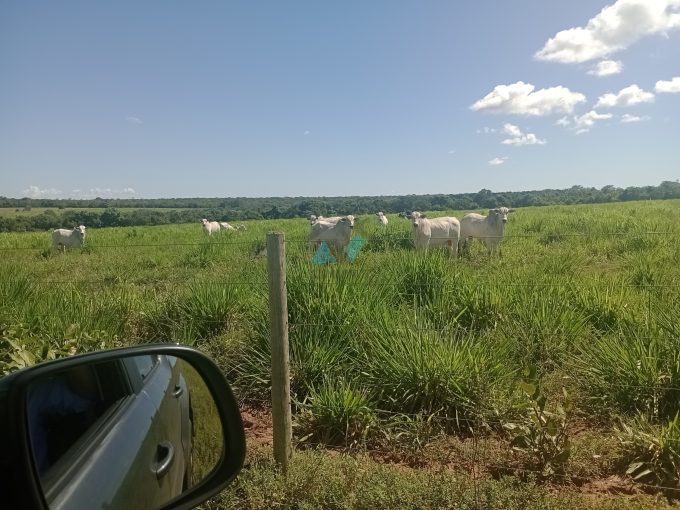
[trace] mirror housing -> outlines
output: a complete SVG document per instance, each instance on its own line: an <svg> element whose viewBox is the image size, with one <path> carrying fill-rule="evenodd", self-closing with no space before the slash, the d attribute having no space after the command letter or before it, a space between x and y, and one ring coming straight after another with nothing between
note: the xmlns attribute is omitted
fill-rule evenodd
<svg viewBox="0 0 680 510"><path fill-rule="evenodd" d="M214 468L204 479L175 498L162 505L159 509L191 509L219 492L234 479L241 469L245 456L245 435L238 406L230 387L223 374L210 358L194 348L172 344L151 344L140 346L106 350L83 354L42 363L17 371L0 379L0 451L0 484L4 508L48 509L33 456L27 416L28 395L31 384L59 373L93 364L109 362L133 356L157 355L171 356L188 362L202 378L213 399L222 427L222 453Z"/></svg>

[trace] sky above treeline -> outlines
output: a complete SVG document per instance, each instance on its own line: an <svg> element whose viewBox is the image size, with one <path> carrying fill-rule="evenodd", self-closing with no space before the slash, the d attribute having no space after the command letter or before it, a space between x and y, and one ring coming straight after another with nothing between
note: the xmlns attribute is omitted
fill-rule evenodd
<svg viewBox="0 0 680 510"><path fill-rule="evenodd" d="M327 2L266 0L235 2L51 2L24 0L0 3L0 196L43 198L301 196L386 195L530 190L548 188L654 185L680 178L680 0L572 0L564 3L533 0L454 2L449 0L405 1L400 0Z"/></svg>

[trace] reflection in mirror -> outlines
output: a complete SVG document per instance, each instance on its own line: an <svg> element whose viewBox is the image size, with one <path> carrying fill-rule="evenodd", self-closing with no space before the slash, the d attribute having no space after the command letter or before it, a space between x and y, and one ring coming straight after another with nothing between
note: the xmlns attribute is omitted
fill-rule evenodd
<svg viewBox="0 0 680 510"><path fill-rule="evenodd" d="M158 355L138 355L117 358L104 362L87 362L64 371L53 373L32 382L28 392L26 415L35 469L39 476L43 492L50 509L118 509L157 508L203 480L218 463L223 447L222 426L215 403L200 374L187 362L172 356Z"/></svg>

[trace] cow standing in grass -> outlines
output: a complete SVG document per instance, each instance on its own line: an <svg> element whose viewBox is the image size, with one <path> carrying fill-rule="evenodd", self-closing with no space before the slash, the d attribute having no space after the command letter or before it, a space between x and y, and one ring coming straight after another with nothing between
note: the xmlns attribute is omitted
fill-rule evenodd
<svg viewBox="0 0 680 510"><path fill-rule="evenodd" d="M354 216L348 215L343 217L319 219L311 225L311 229L309 237L309 242L314 243L315 246L319 246L324 240L339 261L344 255L344 251L348 245L351 238L354 225Z"/></svg>
<svg viewBox="0 0 680 510"><path fill-rule="evenodd" d="M210 237L213 233L217 233L221 230L220 224L216 221L209 221L205 218L201 220L201 222L204 230Z"/></svg>
<svg viewBox="0 0 680 510"><path fill-rule="evenodd" d="M501 241L504 235L504 228L507 221L508 214L514 210L506 207L500 207L489 210L487 217L477 213L469 213L464 216L460 222L461 228L461 234L460 238L461 250L465 250L469 249L469 245L474 238L479 239L486 247L490 256L496 252Z"/></svg>
<svg viewBox="0 0 680 510"><path fill-rule="evenodd" d="M417 250L426 250L431 246L448 246L450 255L455 257L458 252L458 245L460 238L460 232L461 228L460 223L456 217L442 217L430 219L421 214L419 216L412 219L412 239Z"/></svg>
<svg viewBox="0 0 680 510"><path fill-rule="evenodd" d="M56 250L60 249L65 252L66 247L73 248L80 247L83 245L86 235L86 228L83 224L79 226L75 227L71 230L65 229L56 229L52 231L52 236L53 246Z"/></svg>

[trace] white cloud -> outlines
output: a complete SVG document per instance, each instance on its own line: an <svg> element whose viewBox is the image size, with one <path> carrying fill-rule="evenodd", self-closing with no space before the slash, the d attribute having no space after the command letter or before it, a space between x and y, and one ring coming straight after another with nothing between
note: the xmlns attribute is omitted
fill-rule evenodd
<svg viewBox="0 0 680 510"><path fill-rule="evenodd" d="M618 94L608 93L599 97L595 108L602 107L618 107L631 106L642 103L654 102L654 94L650 92L646 92L634 84L621 90Z"/></svg>
<svg viewBox="0 0 680 510"><path fill-rule="evenodd" d="M601 114L594 110L590 111L580 116L575 116L573 119L573 128L577 134L587 133L594 126L597 121L602 120L610 119L612 116L612 114Z"/></svg>
<svg viewBox="0 0 680 510"><path fill-rule="evenodd" d="M497 85L490 93L469 107L474 111L487 110L493 113L518 114L523 115L542 116L557 113L571 113L576 105L587 100L583 94L572 92L566 87L560 86L536 90L534 85L520 81L509 85Z"/></svg>
<svg viewBox="0 0 680 510"><path fill-rule="evenodd" d="M495 158L494 158L488 162L489 165L496 166L504 164L508 157L497 157Z"/></svg>
<svg viewBox="0 0 680 510"><path fill-rule="evenodd" d="M488 134L495 133L495 128L486 127L486 126L481 129L477 129L477 134Z"/></svg>
<svg viewBox="0 0 680 510"><path fill-rule="evenodd" d="M571 122L566 115L556 121L556 125L564 126L568 126L572 123Z"/></svg>
<svg viewBox="0 0 680 510"><path fill-rule="evenodd" d="M129 115L125 117L125 119L126 121L133 124L141 124L143 123L142 119L136 116Z"/></svg>
<svg viewBox="0 0 680 510"><path fill-rule="evenodd" d="M680 93L680 77L674 77L669 81L660 80L656 82L655 89L656 93Z"/></svg>
<svg viewBox="0 0 680 510"><path fill-rule="evenodd" d="M451 155L455 153L457 151L453 150L449 150L448 153L449 154Z"/></svg>
<svg viewBox="0 0 680 510"><path fill-rule="evenodd" d="M599 76L599 77L612 75L622 73L623 65L621 61L604 60L599 62L598 62L596 66L587 73L592 75Z"/></svg>
<svg viewBox="0 0 680 510"><path fill-rule="evenodd" d="M503 127L503 132L508 135L511 136L517 137L522 135L522 133L519 127L511 124L510 123L506 123Z"/></svg>
<svg viewBox="0 0 680 510"><path fill-rule="evenodd" d="M625 114L621 116L620 122L623 123L633 123L645 121L649 120L651 118L648 116L636 116L628 114Z"/></svg>
<svg viewBox="0 0 680 510"><path fill-rule="evenodd" d="M547 41L542 49L534 55L535 59L565 63L580 63L607 57L612 54L628 47L644 36L664 33L680 26L680 0L618 0L612 5L606 6L601 12L587 22L586 27L576 27L561 31Z"/></svg>
<svg viewBox="0 0 680 510"><path fill-rule="evenodd" d="M503 132L511 137L502 141L501 143L507 145L521 146L525 145L546 144L545 140L538 139L535 134L531 133L525 134L521 131L519 127L508 123L503 126Z"/></svg>
<svg viewBox="0 0 680 510"><path fill-rule="evenodd" d="M33 198L60 198L63 193L60 189L52 188L43 189L35 185L31 185L22 191L26 197Z"/></svg>
<svg viewBox="0 0 680 510"><path fill-rule="evenodd" d="M106 198L127 198L136 195L136 190L131 187L125 187L121 189L104 188L96 187L85 190L77 189L73 189L67 192L54 188L48 188L44 189L34 185L30 185L27 189L23 190L24 195L31 198L64 198L87 199L92 199L97 197Z"/></svg>
<svg viewBox="0 0 680 510"><path fill-rule="evenodd" d="M304 133L305 136L309 135L311 132L309 130L305 130Z"/></svg>

